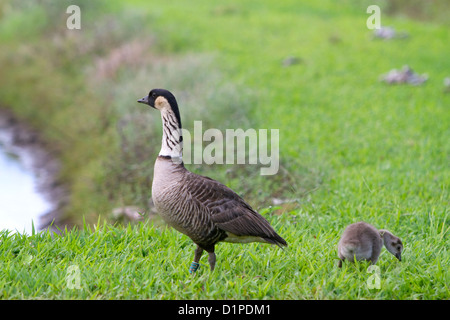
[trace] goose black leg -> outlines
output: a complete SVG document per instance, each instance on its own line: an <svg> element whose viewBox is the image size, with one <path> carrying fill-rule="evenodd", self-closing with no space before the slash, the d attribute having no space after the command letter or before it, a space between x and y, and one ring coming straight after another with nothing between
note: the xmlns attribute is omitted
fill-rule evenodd
<svg viewBox="0 0 450 320"><path fill-rule="evenodd" d="M216 261L216 256L214 252L215 251L211 251L207 253L209 254L208 261L210 265L211 271L213 271L215 267Z"/></svg>

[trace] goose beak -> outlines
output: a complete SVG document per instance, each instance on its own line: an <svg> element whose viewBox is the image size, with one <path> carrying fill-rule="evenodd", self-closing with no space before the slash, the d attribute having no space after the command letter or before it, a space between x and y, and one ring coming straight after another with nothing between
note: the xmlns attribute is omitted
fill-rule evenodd
<svg viewBox="0 0 450 320"><path fill-rule="evenodd" d="M142 98L136 101L139 103L149 104L148 103L148 96Z"/></svg>
<svg viewBox="0 0 450 320"><path fill-rule="evenodd" d="M401 260L401 253L396 253L395 256L400 262Z"/></svg>

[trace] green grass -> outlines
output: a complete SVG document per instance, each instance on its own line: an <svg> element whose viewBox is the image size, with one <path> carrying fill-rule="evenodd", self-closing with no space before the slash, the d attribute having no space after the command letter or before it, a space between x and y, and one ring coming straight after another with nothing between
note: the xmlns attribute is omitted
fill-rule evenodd
<svg viewBox="0 0 450 320"><path fill-rule="evenodd" d="M371 40L371 31L366 28L366 3L357 1L322 1L317 3L292 1L228 1L226 5L197 0L195 5L184 1L158 2L135 0L129 3L78 1L82 9L82 31L65 30L65 3L55 6L44 0L40 5L0 1L0 9L10 7L0 22L0 105L10 108L21 118L40 130L63 164L60 180L71 188L71 201L65 213L79 227L62 236L2 234L0 286L1 298L162 299L449 299L449 215L450 95L443 92L443 79L450 76L449 43L447 4L435 1L439 12L425 4L410 6L402 1L380 2L383 24L411 34L408 39L387 41ZM241 245L221 244L217 246L218 268L210 274L205 257L195 278L187 272L195 247L187 238L156 223L93 227L99 216L108 217L113 208L123 205L148 206L154 158L160 147L161 124L159 114L134 103L153 87L168 87L178 96L184 128L192 129L194 120L204 120L204 128L279 128L281 169L277 176L259 176L259 169L251 166L189 165L189 169L227 183L267 217L290 245L284 250L259 244ZM346 265L340 271L335 265L337 241L346 224L361 220L392 231L405 242L404 261L399 262L384 249L379 261L381 289L367 288L368 264ZM380 75L407 64L430 79L422 86L389 86L378 81ZM82 289L68 289L66 275L71 264L80 267ZM295 200L293 204L271 207L273 197ZM299 57L301 63L287 67L281 62L289 56Z"/></svg>
<svg viewBox="0 0 450 320"><path fill-rule="evenodd" d="M216 247L217 261L216 271L210 272L206 257L201 260L201 266L195 275L190 275L188 271L195 247L187 237L171 229L152 223L143 223L131 226L112 226L106 223L82 230L72 230L63 236L52 236L48 233L40 233L29 236L4 232L0 235L1 248L0 298L5 299L447 299L450 293L448 272L449 254L446 244L449 230L446 220L433 218L417 221L417 231L408 233L405 241L404 260L399 262L383 248L379 263L380 288L369 288L368 283L372 274L367 271L368 263L345 264L341 270L336 266L337 257L336 248L339 232L334 226L340 224L339 219L314 213L299 212L271 218L271 222L290 243L284 251L274 246L259 244L241 245L222 243ZM76 271L79 275L79 287L74 287Z"/></svg>

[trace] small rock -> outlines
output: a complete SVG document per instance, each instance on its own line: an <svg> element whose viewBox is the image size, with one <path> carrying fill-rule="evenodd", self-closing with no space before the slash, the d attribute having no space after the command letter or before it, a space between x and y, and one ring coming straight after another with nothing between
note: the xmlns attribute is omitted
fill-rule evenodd
<svg viewBox="0 0 450 320"><path fill-rule="evenodd" d="M390 40L388 39L399 38L405 38L409 36L408 33L404 32L399 33L392 27L380 27L379 29L375 29L373 33L373 36L376 38L385 39Z"/></svg>
<svg viewBox="0 0 450 320"><path fill-rule="evenodd" d="M133 206L127 206L125 207L121 207L113 209L112 213L113 217L117 220L123 218L130 221L143 221L144 217L143 210L137 207Z"/></svg>
<svg viewBox="0 0 450 320"><path fill-rule="evenodd" d="M450 77L445 77L443 83L444 81L444 91L448 93L450 92Z"/></svg>
<svg viewBox="0 0 450 320"><path fill-rule="evenodd" d="M419 85L425 82L428 78L427 74L420 75L414 72L410 67L406 65L400 70L394 69L388 72L386 75L382 76L381 80L389 84L399 84L406 83L414 85Z"/></svg>
<svg viewBox="0 0 450 320"><path fill-rule="evenodd" d="M291 56L292 57L287 57L287 58L283 60L282 65L285 67L292 66L290 65L300 64L302 60L300 58Z"/></svg>
<svg viewBox="0 0 450 320"><path fill-rule="evenodd" d="M298 201L298 199L287 199L273 198L272 201L273 205L277 206L280 205L288 203L293 203Z"/></svg>

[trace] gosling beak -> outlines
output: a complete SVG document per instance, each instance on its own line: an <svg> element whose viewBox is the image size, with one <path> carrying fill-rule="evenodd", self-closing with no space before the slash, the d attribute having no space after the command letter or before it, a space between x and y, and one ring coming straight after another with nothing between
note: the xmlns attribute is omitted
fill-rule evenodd
<svg viewBox="0 0 450 320"><path fill-rule="evenodd" d="M396 253L395 256L400 262L401 260L401 253Z"/></svg>
<svg viewBox="0 0 450 320"><path fill-rule="evenodd" d="M139 103L149 104L148 103L148 96L142 98L136 101Z"/></svg>

